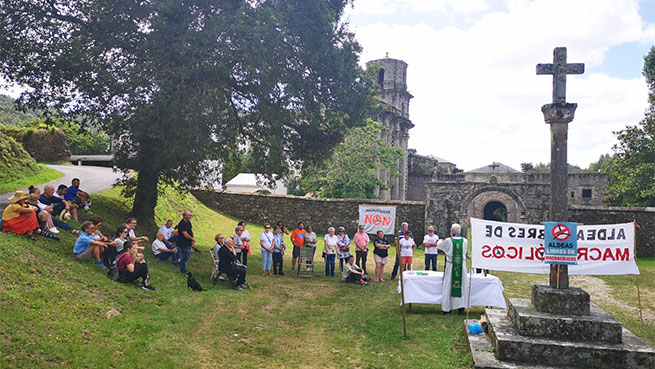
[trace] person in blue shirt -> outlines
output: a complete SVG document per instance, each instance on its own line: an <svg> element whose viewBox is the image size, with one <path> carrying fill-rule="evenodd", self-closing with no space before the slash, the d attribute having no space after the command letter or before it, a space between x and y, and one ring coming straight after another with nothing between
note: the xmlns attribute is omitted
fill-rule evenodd
<svg viewBox="0 0 655 369"><path fill-rule="evenodd" d="M78 238L75 243L73 251L77 260L88 260L95 257L95 263L103 269L107 269L101 259L101 254L107 247L109 245L115 246L116 245L115 241L107 242L100 241L94 238L95 227L93 223L89 221L82 223L80 236Z"/></svg>
<svg viewBox="0 0 655 369"><path fill-rule="evenodd" d="M86 192L79 189L80 181L77 177L72 180L71 186L67 188L67 190L64 196L64 200L69 201L77 205L84 210L88 211L91 204L91 199L90 195Z"/></svg>

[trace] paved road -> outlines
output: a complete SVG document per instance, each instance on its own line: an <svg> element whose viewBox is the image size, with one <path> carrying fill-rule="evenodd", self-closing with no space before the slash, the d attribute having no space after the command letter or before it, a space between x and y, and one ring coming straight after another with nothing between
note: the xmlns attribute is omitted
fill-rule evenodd
<svg viewBox="0 0 655 369"><path fill-rule="evenodd" d="M85 191L92 194L109 189L116 180L122 176L121 172L114 173L112 168L88 166L52 165L47 165L48 167L64 173L64 176L48 183L56 187L60 184L70 185L73 178L79 178L81 182L80 188ZM0 193L0 209L4 209L8 204L7 200L14 192L9 193ZM41 191L46 184L39 184ZM21 190L27 191L26 188Z"/></svg>

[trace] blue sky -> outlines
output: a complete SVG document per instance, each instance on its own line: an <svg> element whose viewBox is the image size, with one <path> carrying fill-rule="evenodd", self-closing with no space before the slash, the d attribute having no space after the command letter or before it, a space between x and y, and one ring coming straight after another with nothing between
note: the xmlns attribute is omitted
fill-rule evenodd
<svg viewBox="0 0 655 369"><path fill-rule="evenodd" d="M410 147L425 155L432 154L454 162L465 171L498 161L519 169L522 162L547 162L550 156L549 133L540 110L540 106L550 102L552 77L535 75L535 64L551 62L553 47L564 46L568 48L569 61L586 63L585 75L568 77L567 101L579 103L575 119L569 127L569 163L586 167L604 153L609 153L616 139L612 132L641 120L646 106L646 86L641 74L644 56L655 43L655 0L363 0L354 0L354 9L347 10L346 17L363 48L362 62L383 57L387 51L390 57L408 62L408 89L415 97L410 104L410 116L416 127L410 131Z"/></svg>

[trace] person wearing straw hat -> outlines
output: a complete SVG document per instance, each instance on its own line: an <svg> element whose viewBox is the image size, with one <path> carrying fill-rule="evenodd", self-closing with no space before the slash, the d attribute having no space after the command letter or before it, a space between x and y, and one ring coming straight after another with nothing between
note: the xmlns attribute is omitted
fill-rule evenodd
<svg viewBox="0 0 655 369"><path fill-rule="evenodd" d="M17 191L14 195L8 198L9 205L4 210L2 216L2 230L5 232L9 232L17 234L24 234L31 239L35 240L34 232L39 233L40 231L37 217L35 212L36 208L27 204L26 201L29 197L28 193L23 191Z"/></svg>
<svg viewBox="0 0 655 369"><path fill-rule="evenodd" d="M447 238L437 246L437 249L443 252L446 257L442 288L442 311L446 313L459 308L459 315L463 314L468 302L468 288L469 282L468 278L466 261L467 249L467 240L460 235L461 231L461 226L455 222L451 227L451 237Z"/></svg>

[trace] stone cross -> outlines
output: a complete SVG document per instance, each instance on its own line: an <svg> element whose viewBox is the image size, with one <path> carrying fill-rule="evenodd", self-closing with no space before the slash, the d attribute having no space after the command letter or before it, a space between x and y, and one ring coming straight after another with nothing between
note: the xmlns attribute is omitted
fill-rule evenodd
<svg viewBox="0 0 655 369"><path fill-rule="evenodd" d="M538 75L549 74L553 75L553 103L566 103L566 78L567 74L584 74L584 63L575 63L567 64L567 49L564 47L559 47L554 49L553 64L537 64L536 71Z"/></svg>
<svg viewBox="0 0 655 369"><path fill-rule="evenodd" d="M551 203L550 216L552 221L568 221L568 178L567 155L568 125L573 119L577 104L566 102L566 74L584 74L584 64L580 63L566 64L567 52L565 47L554 48L553 64L537 64L536 71L537 75L548 74L553 74L553 103L542 106L545 122L551 125ZM560 266L551 264L550 271L550 288L565 289L569 287L568 268L564 265Z"/></svg>
<svg viewBox="0 0 655 369"><path fill-rule="evenodd" d="M493 172L494 172L495 175L495 172L496 168L500 167L500 164L495 163L497 162L492 162L492 164L488 166L491 167Z"/></svg>

